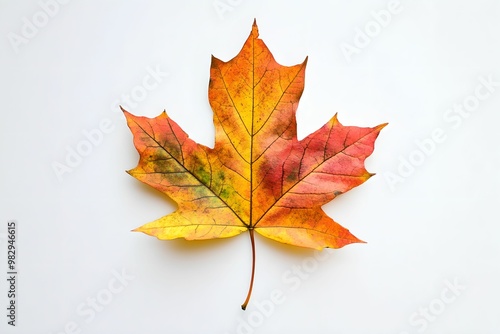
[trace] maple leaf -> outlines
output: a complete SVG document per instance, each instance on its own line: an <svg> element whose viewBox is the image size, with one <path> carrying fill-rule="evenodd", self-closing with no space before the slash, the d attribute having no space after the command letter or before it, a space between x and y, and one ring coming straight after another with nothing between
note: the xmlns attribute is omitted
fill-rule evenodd
<svg viewBox="0 0 500 334"><path fill-rule="evenodd" d="M295 66L283 66L278 64L263 41L258 38L258 29L255 20L251 33L238 55L226 63L212 56L209 87L209 101L214 113L215 146L211 148L195 142L164 112L155 118L137 117L123 110L134 139L134 144L140 155L139 165L127 173L171 197L179 205L176 211L134 230L162 239L183 238L193 240L231 237L249 230L253 257L250 287L242 309L246 308L252 291L255 268L255 251L254 232L283 243L316 249L337 248L361 241L325 214L321 206L343 193L364 182L372 176L364 167L364 161L373 151L375 139L385 124L370 128L341 125L335 116L320 129L301 140L297 140L296 109L304 87L304 77L307 60Z"/></svg>

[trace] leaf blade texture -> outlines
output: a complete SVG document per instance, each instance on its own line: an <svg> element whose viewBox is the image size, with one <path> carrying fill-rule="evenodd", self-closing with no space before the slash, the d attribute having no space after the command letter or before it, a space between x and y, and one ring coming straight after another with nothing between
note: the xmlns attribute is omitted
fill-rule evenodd
<svg viewBox="0 0 500 334"><path fill-rule="evenodd" d="M300 64L289 66L279 65L260 37L255 21L251 32L238 55L226 62L212 56L208 93L215 129L215 146L211 148L194 142L182 128L164 112L154 118L135 116L124 110L128 125L134 137L134 144L140 156L138 166L127 172L140 181L170 196L179 205L176 211L133 230L163 239L182 238L196 240L231 237L249 230L254 252L254 231L265 237L287 244L315 249L343 247L348 244L363 242L327 215L320 207L374 176L365 169L364 161L373 152L375 140L386 123L373 127L342 126L335 115L321 128L299 141L297 135L296 110L304 88L307 58Z"/></svg>

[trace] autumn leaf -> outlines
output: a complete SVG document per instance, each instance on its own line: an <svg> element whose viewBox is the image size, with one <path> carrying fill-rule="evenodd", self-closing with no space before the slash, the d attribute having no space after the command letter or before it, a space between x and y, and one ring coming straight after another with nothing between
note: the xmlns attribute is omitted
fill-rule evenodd
<svg viewBox="0 0 500 334"><path fill-rule="evenodd" d="M215 146L211 148L194 142L164 111L157 118L137 117L124 110L140 159L138 165L127 173L169 196L179 205L176 211L134 230L162 239L184 238L188 240L195 240L232 237L249 230L253 257L249 294L241 308L246 309L252 290L255 264L255 251L254 232L283 243L316 249L337 248L361 241L325 214L321 206L338 196L363 183L373 175L365 169L364 161L373 151L375 139L385 124L370 128L341 125L335 116L320 129L299 141L297 137L296 111L304 86L304 79L307 57L303 63L292 66L283 66L278 64L262 40L258 38L258 28L254 21L251 33L239 54L226 63L212 56L209 87L209 101L214 113Z"/></svg>

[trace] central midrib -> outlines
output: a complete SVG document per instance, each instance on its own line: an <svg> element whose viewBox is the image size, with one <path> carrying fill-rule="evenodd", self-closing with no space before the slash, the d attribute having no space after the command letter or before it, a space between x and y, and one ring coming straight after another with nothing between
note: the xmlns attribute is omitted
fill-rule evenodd
<svg viewBox="0 0 500 334"><path fill-rule="evenodd" d="M250 150L249 162L250 166L250 204L249 223L247 227L250 229L253 229L253 199L254 195L253 188L253 156L254 134L254 125L255 109L254 111L255 103L254 105L255 97L255 38L253 38L252 43L252 97L251 102L252 100L251 114L252 112L251 121L251 129L250 133L251 137Z"/></svg>

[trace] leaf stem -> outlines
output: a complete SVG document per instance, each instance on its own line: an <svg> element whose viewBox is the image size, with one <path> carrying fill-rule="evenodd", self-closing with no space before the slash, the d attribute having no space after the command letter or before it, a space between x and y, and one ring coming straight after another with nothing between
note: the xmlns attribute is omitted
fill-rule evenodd
<svg viewBox="0 0 500 334"><path fill-rule="evenodd" d="M252 267L250 284L248 293L245 301L241 306L242 309L245 310L249 302L251 295L253 286L255 270L255 247L254 234L254 230L253 228L249 228L249 232L250 236L252 251Z"/></svg>

